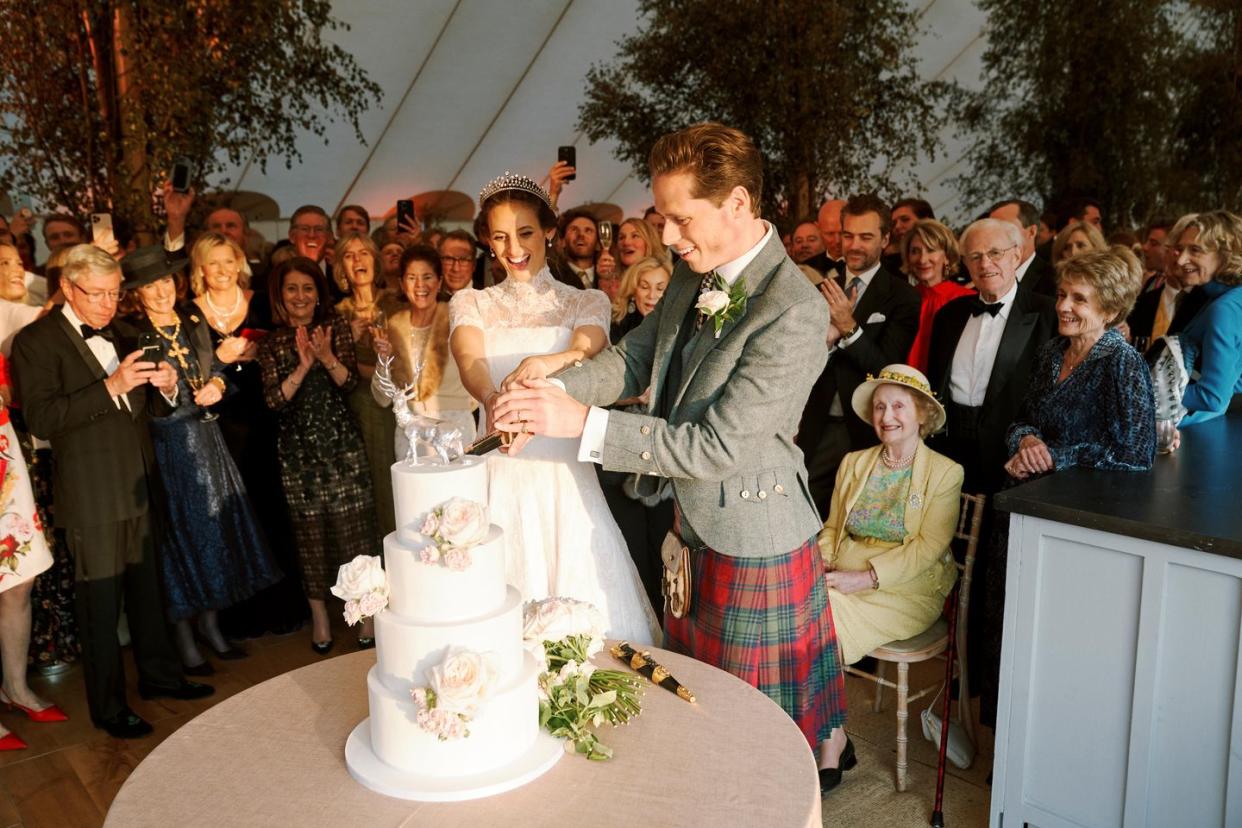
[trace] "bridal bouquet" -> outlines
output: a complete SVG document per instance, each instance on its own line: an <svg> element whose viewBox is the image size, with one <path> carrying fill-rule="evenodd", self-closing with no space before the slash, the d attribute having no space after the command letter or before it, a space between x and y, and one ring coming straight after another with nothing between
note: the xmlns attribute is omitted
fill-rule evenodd
<svg viewBox="0 0 1242 828"><path fill-rule="evenodd" d="M417 708L416 723L423 729L437 736L440 741L469 737L468 724L479 705L491 695L497 682L497 673L494 657L491 653L479 653L463 648L451 648L440 664L431 668L428 686L411 689L411 696Z"/></svg>
<svg viewBox="0 0 1242 828"><path fill-rule="evenodd" d="M433 541L432 545L420 549L420 560L427 564L439 563L455 571L465 570L472 563L468 548L484 541L490 528L486 510L483 505L477 502L454 497L436 507L426 514L418 532Z"/></svg>
<svg viewBox="0 0 1242 828"><path fill-rule="evenodd" d="M620 725L640 713L641 679L628 672L596 668L588 660L603 648L604 620L591 604L564 598L551 597L540 601L527 602L524 609L524 644L545 666L538 679L540 698L540 724L554 736L565 739L567 751L585 754L589 760L603 760L612 757L612 750L601 742L592 729L605 724Z"/></svg>
<svg viewBox="0 0 1242 828"><path fill-rule="evenodd" d="M364 618L374 616L388 605L389 587L380 556L361 555L339 568L337 582L330 590L333 595L345 601L344 616L348 625L352 626Z"/></svg>

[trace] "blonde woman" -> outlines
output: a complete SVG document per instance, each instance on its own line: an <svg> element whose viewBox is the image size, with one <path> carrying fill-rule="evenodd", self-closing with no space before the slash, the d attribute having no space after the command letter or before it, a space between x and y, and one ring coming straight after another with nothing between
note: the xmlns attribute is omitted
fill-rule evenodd
<svg viewBox="0 0 1242 828"><path fill-rule="evenodd" d="M948 279L959 270L960 256L957 239L948 227L933 219L921 219L903 236L900 246L904 272L908 274L919 293L922 301L918 332L907 359L908 364L922 371L927 371L928 355L934 317L941 307L954 299L975 292Z"/></svg>
<svg viewBox="0 0 1242 828"><path fill-rule="evenodd" d="M388 317L386 334L375 338L376 352L381 355L395 354L391 373L394 384L403 387L417 378L418 396L408 402L411 412L446 422L461 432L464 445L474 441L476 429L472 412L477 406L464 387L455 361L449 352L449 319L447 303L436 301L442 282L441 258L434 249L425 245L416 245L404 251L399 264L400 288L409 305ZM382 406L391 406L391 401L380 388L380 372L372 377L371 392L376 402ZM400 459L406 455L408 444L403 430L399 427L394 430L395 456Z"/></svg>
<svg viewBox="0 0 1242 828"><path fill-rule="evenodd" d="M662 243L653 227L642 219L630 217L624 220L617 230L616 241L619 264L622 269L628 269L641 259L652 257L668 264L670 258L667 249Z"/></svg>
<svg viewBox="0 0 1242 828"><path fill-rule="evenodd" d="M1108 250L1108 244L1098 229L1094 225L1084 221L1073 221L1059 232L1053 240L1052 251L1052 259L1054 264L1058 264L1064 260L1087 252Z"/></svg>
<svg viewBox="0 0 1242 828"><path fill-rule="evenodd" d="M400 309L396 293L388 289L382 270L382 258L379 247L369 236L348 232L336 243L333 276L339 289L350 294L336 304L335 309L350 324L360 381L349 393L349 405L358 421L367 454L381 534L396 530L390 469L396 458L393 451L394 416L389 408L379 405L371 394L369 386L377 361L373 331L384 328L390 315Z"/></svg>
<svg viewBox="0 0 1242 828"><path fill-rule="evenodd" d="M622 276L617 294L612 303L610 339L614 344L635 327L654 309L662 297L671 279L671 268L668 263L653 257L646 257L637 260L627 268Z"/></svg>

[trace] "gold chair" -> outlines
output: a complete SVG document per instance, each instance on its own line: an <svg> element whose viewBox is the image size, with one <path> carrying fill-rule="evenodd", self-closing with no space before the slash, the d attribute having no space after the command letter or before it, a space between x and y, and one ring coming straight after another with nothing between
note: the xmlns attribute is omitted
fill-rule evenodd
<svg viewBox="0 0 1242 828"><path fill-rule="evenodd" d="M912 638L891 642L873 650L869 655L878 662L875 675L847 665L846 673L874 682L876 686L874 712L882 711L882 694L885 686L897 691L896 786L899 792L907 791L908 706L913 702L938 689L942 684L933 684L910 696L908 678L910 664L943 657L948 647L948 619L943 614L930 628ZM964 541L966 545L962 563L957 563L960 573L957 596L956 655L959 693L958 718L971 742L977 744L975 722L970 698L967 665L967 623L971 580L978 547L986 496L965 493L961 494L961 507L954 539ZM885 665L891 662L897 665L897 679L896 683L884 678Z"/></svg>

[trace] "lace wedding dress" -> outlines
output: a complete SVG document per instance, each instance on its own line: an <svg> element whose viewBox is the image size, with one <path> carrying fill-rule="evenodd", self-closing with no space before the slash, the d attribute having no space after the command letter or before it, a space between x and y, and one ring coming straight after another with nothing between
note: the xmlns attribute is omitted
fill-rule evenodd
<svg viewBox="0 0 1242 828"><path fill-rule="evenodd" d="M505 529L507 581L521 589L525 601L556 595L591 602L606 616L609 636L644 643L659 642L659 628L624 539L610 512L591 464L577 461L578 440L536 436L514 458L496 452L489 455L489 508L492 522ZM590 324L608 332L610 304L603 292L579 289L558 282L546 267L527 283L508 280L483 290L466 289L455 294L450 304L450 329L465 325L482 330L491 378L496 387L526 356L559 352L569 347L573 329Z"/></svg>

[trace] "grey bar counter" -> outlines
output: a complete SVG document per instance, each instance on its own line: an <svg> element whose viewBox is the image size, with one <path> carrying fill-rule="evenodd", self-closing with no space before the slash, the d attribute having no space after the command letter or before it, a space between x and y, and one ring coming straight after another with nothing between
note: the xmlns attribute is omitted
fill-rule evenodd
<svg viewBox="0 0 1242 828"><path fill-rule="evenodd" d="M1018 486L997 496L996 506L1011 513L1000 693L991 814L993 826L1187 826L1242 825L1242 465L1242 413L1234 413L1183 430L1180 450L1158 458L1152 471L1133 473L1070 469Z"/></svg>

